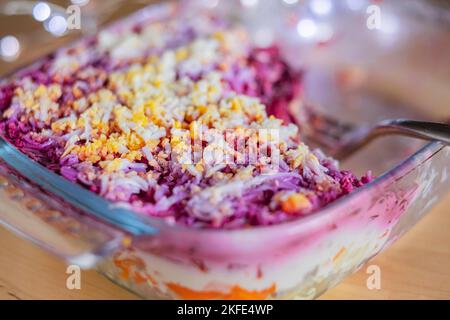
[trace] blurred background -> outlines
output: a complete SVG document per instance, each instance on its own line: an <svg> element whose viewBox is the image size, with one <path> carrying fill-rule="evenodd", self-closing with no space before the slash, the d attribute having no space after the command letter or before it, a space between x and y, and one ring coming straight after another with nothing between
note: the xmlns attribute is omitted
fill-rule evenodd
<svg viewBox="0 0 450 320"><path fill-rule="evenodd" d="M273 39L281 39L286 42L298 44L291 59L292 64L322 65L332 69L340 79L339 83L351 90L364 88L393 101L422 110L432 109L432 118L450 120L450 7L450 1L446 0L251 0L185 0L192 11L205 8L242 16L252 24L253 30L252 38L259 45L265 45ZM165 0L56 0L48 1L0 0L0 75L4 75L35 60L65 43L83 35L97 32L101 26L150 4ZM381 30L374 32L350 26L362 25L367 17L367 8L374 4L381 7L383 22ZM80 30L70 30L67 8L75 4L80 10ZM288 30L294 30L292 35Z"/></svg>
<svg viewBox="0 0 450 320"><path fill-rule="evenodd" d="M85 34L94 33L98 30L99 26L106 24L152 3L159 2L154 0L62 0L42 1L11 0L0 0L0 74L4 74L37 58L51 52L62 44ZM80 8L81 30L70 29L67 19L69 15L67 9L74 4Z"/></svg>

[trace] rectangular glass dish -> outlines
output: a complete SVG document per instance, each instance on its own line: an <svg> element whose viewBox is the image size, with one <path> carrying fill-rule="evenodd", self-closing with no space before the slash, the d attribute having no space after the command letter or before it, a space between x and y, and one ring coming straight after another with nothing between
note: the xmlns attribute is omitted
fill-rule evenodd
<svg viewBox="0 0 450 320"><path fill-rule="evenodd" d="M386 248L414 225L449 189L450 150L435 142L425 144L408 138L391 137L378 140L342 165L360 173L372 168L378 178L308 217L276 225L238 230L219 230L197 229L168 224L159 219L144 216L112 203L48 170L30 159L4 140L0 138L0 198L5 207L0 213L0 223L72 263L95 268L114 281L146 298L205 299L266 299L315 298L357 269L369 259ZM277 1L266 1L256 7L242 7L239 1L219 1L215 8L202 1L187 1L180 4L170 3L150 6L108 27L104 31L119 35L141 23L180 17L184 15L205 15L212 11L234 24L244 25L256 45L265 46L276 40L290 64L305 69L305 96L312 103L347 122L370 123L379 119L397 117L441 118L450 116L450 110L444 101L434 115L423 111L430 103L429 97L439 94L445 102L445 90L440 91L439 75L434 79L427 79L430 89L415 93L413 100L406 78L427 73L414 66L419 57L404 58L413 44L418 47L421 37L445 45L440 29L426 16L419 28L414 22L416 11L406 11L394 2L388 2L383 9L394 21L386 34L365 29L364 10L358 13L346 8L335 8L337 13L317 22L332 31L319 36L330 38L310 39L308 34L298 34L296 27L308 13L302 6L287 6ZM91 39L87 38L63 49L76 48ZM11 76L15 77L27 72L26 68ZM361 29L354 28L355 23L363 23ZM405 108L402 104L412 105L412 109ZM428 71L422 62L419 66Z"/></svg>

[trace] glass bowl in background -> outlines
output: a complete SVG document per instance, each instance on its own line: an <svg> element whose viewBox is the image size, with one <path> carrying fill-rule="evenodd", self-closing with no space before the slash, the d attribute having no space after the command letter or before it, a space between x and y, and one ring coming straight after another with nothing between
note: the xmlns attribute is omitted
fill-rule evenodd
<svg viewBox="0 0 450 320"><path fill-rule="evenodd" d="M114 205L32 162L5 142L0 143L1 200L7 209L0 211L1 223L67 260L85 267L94 267L112 280L146 298L215 299L252 299L315 298L353 272L372 257L385 249L415 224L449 189L450 150L437 142L424 143L410 138L387 137L378 140L345 162L343 166L359 173L372 169L378 178L347 196L338 200L311 216L278 225L240 230L200 230L168 225L158 219L144 217ZM450 119L448 83L450 61L449 24L442 12L422 1L411 1L411 6L406 7L398 1L384 1L379 7L385 22L380 29L372 30L367 25L369 1L217 1L196 0L150 6L111 26L118 33L138 22L184 15L217 13L232 23L245 25L257 45L265 46L277 41L290 64L305 69L305 97L316 107L344 121L365 124L386 118L399 117L437 119ZM428 47L442 49L427 52Z"/></svg>

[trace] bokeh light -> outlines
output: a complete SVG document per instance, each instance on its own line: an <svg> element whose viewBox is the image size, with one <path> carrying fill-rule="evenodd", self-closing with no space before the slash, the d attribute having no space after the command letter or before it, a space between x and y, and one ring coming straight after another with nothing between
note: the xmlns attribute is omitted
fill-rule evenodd
<svg viewBox="0 0 450 320"><path fill-rule="evenodd" d="M300 36L301 37L305 39L311 39L315 37L317 35L318 29L316 22L311 19L309 19L305 18L305 19L300 20L297 25L297 31Z"/></svg>
<svg viewBox="0 0 450 320"><path fill-rule="evenodd" d="M51 9L49 5L47 3L43 2L38 2L38 3L34 5L32 12L34 19L41 22L46 20L50 17L51 13Z"/></svg>
<svg viewBox="0 0 450 320"><path fill-rule="evenodd" d="M311 0L310 5L311 11L315 14L320 16L324 16L330 14L333 8L333 4L331 0Z"/></svg>
<svg viewBox="0 0 450 320"><path fill-rule="evenodd" d="M55 15L50 19L48 23L47 28L49 32L56 36L60 36L64 34L67 30L68 24L67 26L67 21L64 17L59 15Z"/></svg>
<svg viewBox="0 0 450 320"><path fill-rule="evenodd" d="M71 0L71 1L73 4L82 6L88 4L89 2L89 0Z"/></svg>
<svg viewBox="0 0 450 320"><path fill-rule="evenodd" d="M284 3L288 5L293 5L297 3L298 3L299 0L283 0Z"/></svg>
<svg viewBox="0 0 450 320"><path fill-rule="evenodd" d="M350 10L355 11L360 11L367 7L367 1L365 0L345 0L347 6Z"/></svg>
<svg viewBox="0 0 450 320"><path fill-rule="evenodd" d="M0 54L2 58L9 61L10 60L14 60L18 55L20 51L20 42L15 36L9 35L4 37L0 40Z"/></svg>
<svg viewBox="0 0 450 320"><path fill-rule="evenodd" d="M241 4L246 7L252 7L257 5L258 4L258 0L240 0Z"/></svg>

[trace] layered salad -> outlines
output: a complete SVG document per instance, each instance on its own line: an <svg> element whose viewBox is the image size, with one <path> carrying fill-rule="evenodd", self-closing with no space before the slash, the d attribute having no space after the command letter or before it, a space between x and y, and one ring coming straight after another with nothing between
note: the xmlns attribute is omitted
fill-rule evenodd
<svg viewBox="0 0 450 320"><path fill-rule="evenodd" d="M228 229L277 224L309 215L369 181L370 175L358 178L350 172L340 170L336 161L304 144L298 126L292 123L291 111L302 104L302 72L293 69L286 63L277 47L256 48L243 30L230 27L214 18L205 16L194 19L181 19L140 24L120 30L107 30L88 40L55 53L0 87L1 135L29 157L62 176L113 202L130 207L141 214L161 218L172 224L180 224L198 228L223 228Z"/></svg>

